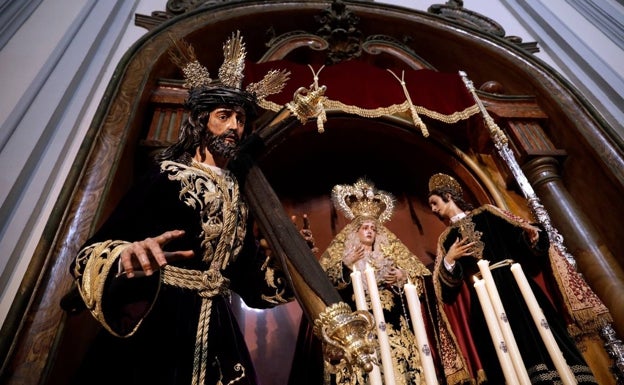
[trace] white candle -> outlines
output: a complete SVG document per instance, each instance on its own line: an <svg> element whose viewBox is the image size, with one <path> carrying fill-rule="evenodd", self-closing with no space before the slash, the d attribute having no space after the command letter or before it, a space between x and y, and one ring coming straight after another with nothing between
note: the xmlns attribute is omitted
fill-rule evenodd
<svg viewBox="0 0 624 385"><path fill-rule="evenodd" d="M367 264L365 271L366 278L374 317L376 324L376 328L378 339L380 345L381 361L384 372L383 375L385 385L395 385L394 372L391 351L389 341L386 330L386 325L382 307L377 286L374 269L369 265Z"/></svg>
<svg viewBox="0 0 624 385"><path fill-rule="evenodd" d="M481 273L494 313L496 317L511 358L519 383L523 385L531 385L530 379L525 366L511 328L503 305L501 300L489 267L489 261L481 259L477 264Z"/></svg>
<svg viewBox="0 0 624 385"><path fill-rule="evenodd" d="M357 269L354 263L353 267L353 271L350 275L353 288L356 306L357 310L368 310L361 274Z"/></svg>
<svg viewBox="0 0 624 385"><path fill-rule="evenodd" d="M475 282L474 285L487 325L489 331L495 348L496 353L504 375L507 385L514 385L519 384L513 365L511 358L508 351L501 331L493 309L483 280L474 277Z"/></svg>
<svg viewBox="0 0 624 385"><path fill-rule="evenodd" d="M417 343L425 378L426 385L438 385L436 374L431 351L422 315L420 302L419 300L416 286L409 281L404 286L404 288L413 328Z"/></svg>
<svg viewBox="0 0 624 385"><path fill-rule="evenodd" d="M543 341L564 385L573 385L578 383L558 346L542 310L537 301L524 273L520 264L515 263L511 265L511 270L515 278L533 319Z"/></svg>
<svg viewBox="0 0 624 385"><path fill-rule="evenodd" d="M366 300L361 274L357 269L356 265L354 263L353 267L353 271L350 275L355 298L356 306L357 310L368 311L368 306ZM370 385L382 385L382 379L380 371L378 366L374 364L372 371L368 373L369 380ZM374 352L373 355L376 359L376 355Z"/></svg>

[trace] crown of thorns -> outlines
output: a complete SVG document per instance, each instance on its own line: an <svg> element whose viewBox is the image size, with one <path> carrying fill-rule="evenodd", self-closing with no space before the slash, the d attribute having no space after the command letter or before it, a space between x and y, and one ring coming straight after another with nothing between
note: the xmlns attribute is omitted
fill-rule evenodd
<svg viewBox="0 0 624 385"><path fill-rule="evenodd" d="M240 94L245 94L256 102L264 99L270 95L281 92L290 75L288 70L270 70L260 82L251 83L243 91L242 86L244 76L246 49L240 31L236 31L226 41L223 46L224 60L218 72L218 79L212 79L207 68L200 63L195 54L194 48L187 42L183 40L175 41L169 52L172 61L182 70L185 80L184 87L191 91L196 90L207 91L221 89L227 89Z"/></svg>

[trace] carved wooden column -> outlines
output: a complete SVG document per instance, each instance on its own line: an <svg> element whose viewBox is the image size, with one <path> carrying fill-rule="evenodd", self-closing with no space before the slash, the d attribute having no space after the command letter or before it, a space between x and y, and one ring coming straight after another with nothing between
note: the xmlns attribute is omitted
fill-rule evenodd
<svg viewBox="0 0 624 385"><path fill-rule="evenodd" d="M559 173L559 164L565 153L554 146L542 129L538 120L525 120L511 119L506 122L506 130L521 167L529 182L534 189L541 202L549 213L554 226L563 235L565 247L575 259L578 270L610 311L614 319L614 327L620 336L624 336L624 272L602 240L601 236L575 202L564 185Z"/></svg>
<svg viewBox="0 0 624 385"><path fill-rule="evenodd" d="M591 223L579 209L559 177L558 170L559 158L566 157L565 151L556 149L542 129L539 122L544 118L539 112L539 107L533 103L527 103L528 110L510 108L504 104L490 99L490 109L503 114L507 133L502 132L478 96L471 81L464 74L460 73L468 89L473 95L482 113L485 125L500 157L505 164L501 171L508 170L529 203L531 210L539 222L544 225L554 246L578 269L580 260L580 269L595 293L608 308L615 324L615 330L611 323L604 325L600 331L606 351L614 364L610 368L616 379L618 385L624 383L624 345L617 335L624 335L624 274L611 253ZM576 257L569 253L558 227L562 227ZM495 93L502 92L500 87L496 87Z"/></svg>
<svg viewBox="0 0 624 385"><path fill-rule="evenodd" d="M564 237L564 242L568 250L574 257L577 263L578 270L584 277L598 296L609 309L614 319L614 326L620 336L624 336L624 273L612 254L604 245L600 235L583 213L577 206L566 189L558 173L558 162L554 157L544 156L533 159L522 165L522 168L541 201L551 216L554 225Z"/></svg>

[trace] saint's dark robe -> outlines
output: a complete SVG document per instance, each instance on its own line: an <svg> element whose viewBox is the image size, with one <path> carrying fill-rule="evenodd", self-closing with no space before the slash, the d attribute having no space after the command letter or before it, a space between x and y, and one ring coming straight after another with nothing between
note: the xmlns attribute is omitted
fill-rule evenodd
<svg viewBox="0 0 624 385"><path fill-rule="evenodd" d="M440 237L434 280L444 317L455 334L446 340L450 344L452 339L461 349L472 377L477 379L478 383L505 384L504 378L473 283L473 276L480 272L477 263L480 258L490 261L490 268L518 347L532 384L555 384L561 381L508 264L502 261L510 260L521 265L559 347L579 384L597 384L595 378L568 332L562 315L554 306L553 301L532 278L541 273L549 273L549 240L546 231L540 231L540 237L535 245L531 245L525 230L527 222L491 206L487 205L473 211L464 218L451 224ZM457 238L474 240L476 252L473 256L465 256L457 260L452 271L448 271L442 261L448 250Z"/></svg>

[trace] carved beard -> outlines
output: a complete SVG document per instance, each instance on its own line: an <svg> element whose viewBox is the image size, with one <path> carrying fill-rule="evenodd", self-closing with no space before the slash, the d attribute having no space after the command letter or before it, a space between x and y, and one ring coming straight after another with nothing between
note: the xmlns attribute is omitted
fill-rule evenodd
<svg viewBox="0 0 624 385"><path fill-rule="evenodd" d="M223 133L219 135L215 135L209 132L210 135L208 139L207 147L210 153L214 156L221 157L227 159L231 159L235 155L238 150L239 146L239 139L235 132L230 130ZM230 138L234 142L232 143L225 140Z"/></svg>

